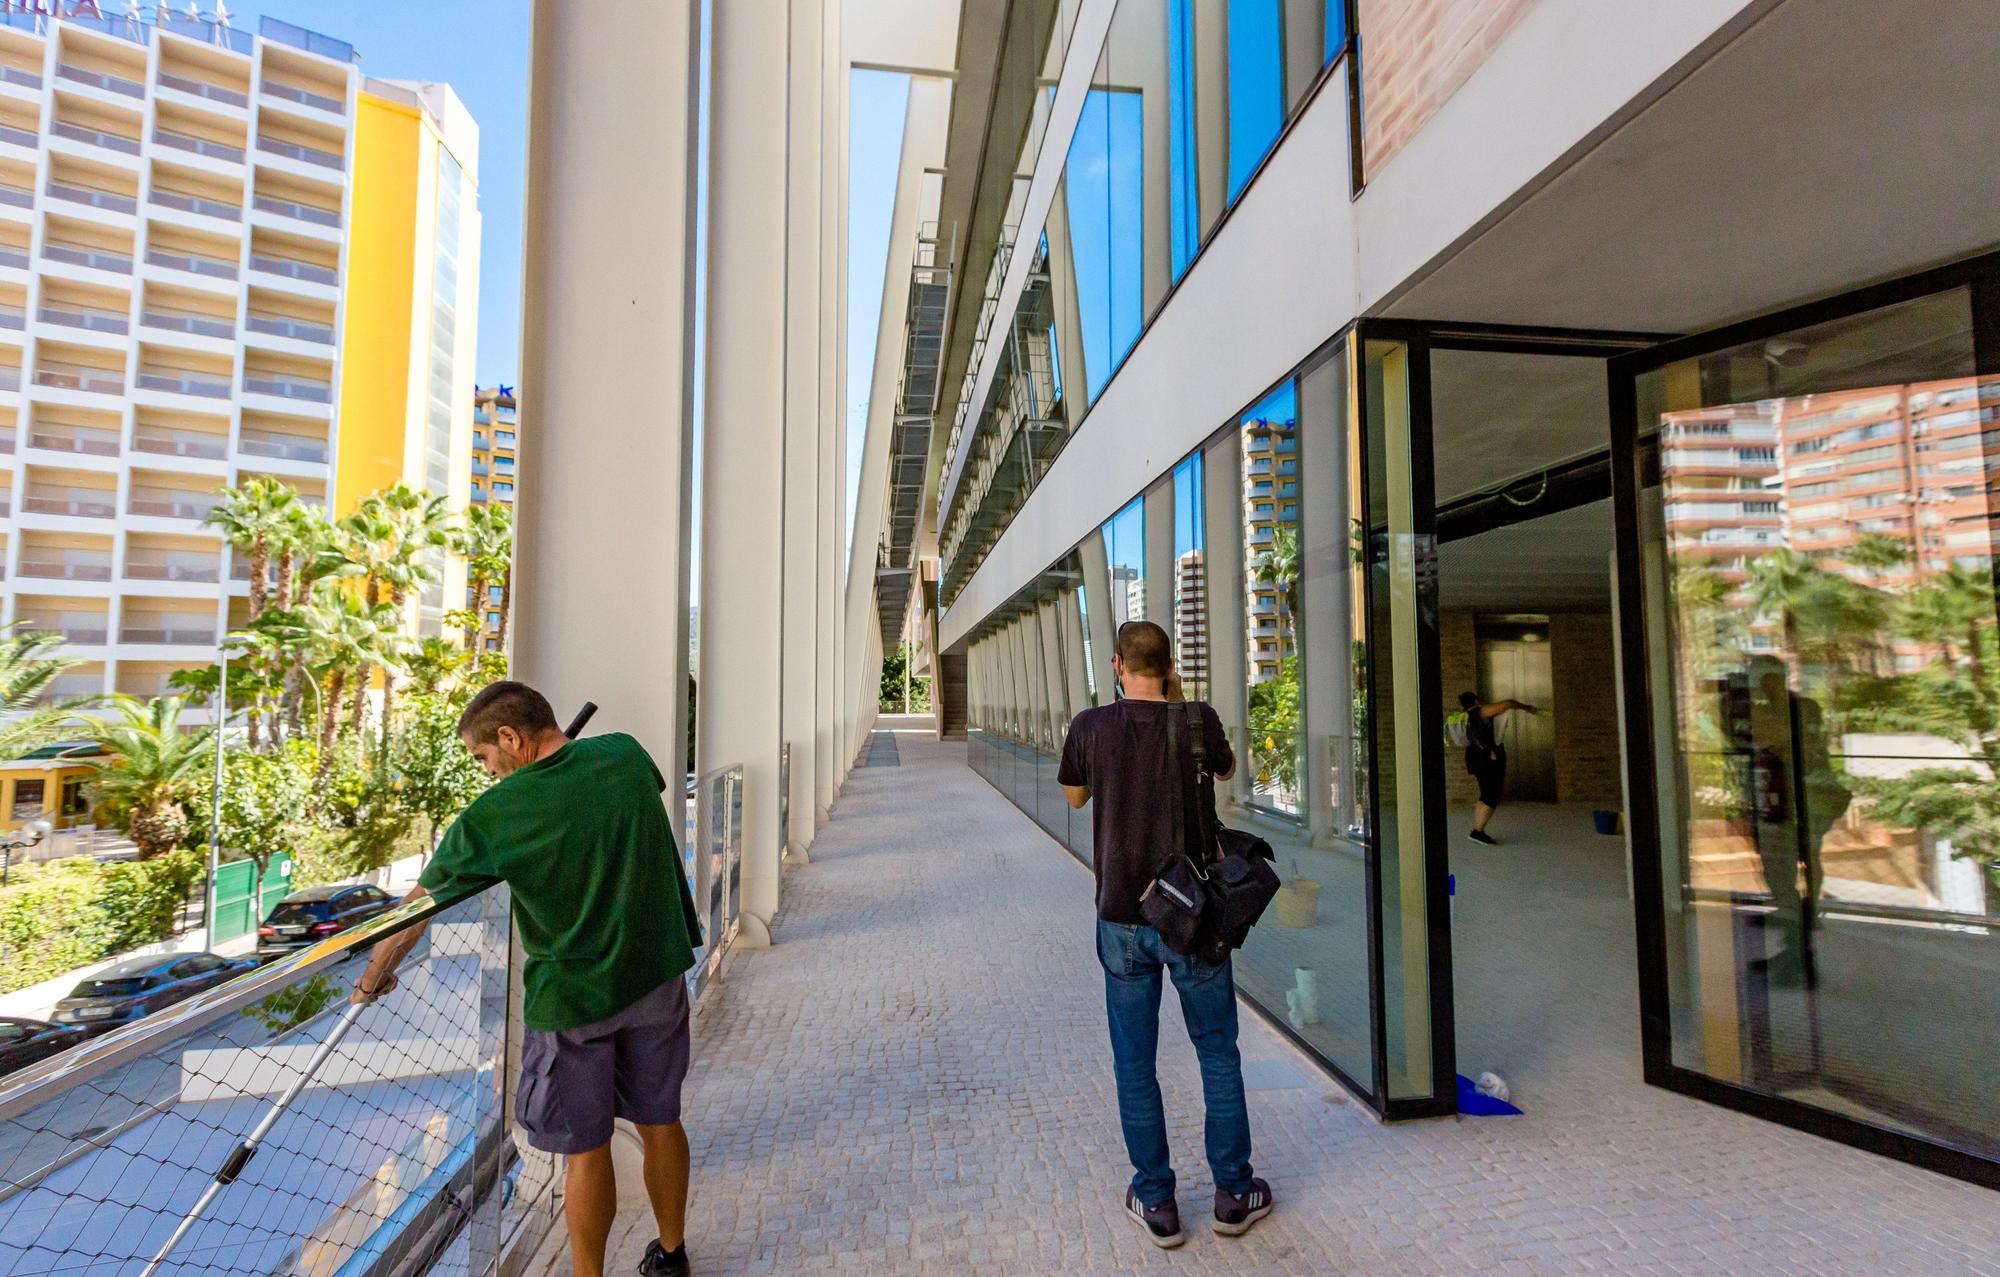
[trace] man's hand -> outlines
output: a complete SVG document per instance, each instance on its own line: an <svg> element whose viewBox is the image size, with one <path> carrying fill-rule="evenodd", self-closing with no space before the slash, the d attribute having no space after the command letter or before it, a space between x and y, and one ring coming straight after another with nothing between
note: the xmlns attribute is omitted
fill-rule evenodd
<svg viewBox="0 0 2000 1277"><path fill-rule="evenodd" d="M362 975L357 979L350 999L353 1004L361 1005L373 1002L392 991L399 985L395 970L418 942L427 926L427 920L386 939L376 946ZM429 894L421 885L410 891L401 903L406 904L425 897Z"/></svg>
<svg viewBox="0 0 2000 1277"><path fill-rule="evenodd" d="M393 971L377 974L371 961L370 968L356 980L350 999L352 1004L361 1005L372 1003L395 989L399 982Z"/></svg>

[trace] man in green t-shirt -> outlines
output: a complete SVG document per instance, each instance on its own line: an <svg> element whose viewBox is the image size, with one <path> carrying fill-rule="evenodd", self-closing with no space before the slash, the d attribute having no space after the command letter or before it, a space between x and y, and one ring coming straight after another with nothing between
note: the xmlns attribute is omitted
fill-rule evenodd
<svg viewBox="0 0 2000 1277"><path fill-rule="evenodd" d="M457 724L460 739L497 781L450 826L410 897L459 895L505 881L510 888L515 929L524 951L524 1037L516 1119L536 1148L567 1156L564 1205L577 1277L599 1277L617 1202L610 1142L615 1117L635 1123L644 1153L644 1179L659 1231L640 1271L651 1274L687 1274L684 1231L690 1150L680 1120L680 1094L689 1059L689 1011L684 979L700 939L699 919L660 796L666 783L642 745L623 733L572 741L564 736L545 697L523 683L493 683L474 698ZM396 988L396 969L422 931L413 927L379 944L355 988L354 1001L371 1002Z"/></svg>

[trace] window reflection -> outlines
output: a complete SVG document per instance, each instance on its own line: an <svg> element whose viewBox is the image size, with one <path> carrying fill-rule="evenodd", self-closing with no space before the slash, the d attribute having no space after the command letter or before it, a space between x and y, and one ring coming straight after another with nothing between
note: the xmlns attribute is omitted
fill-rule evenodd
<svg viewBox="0 0 2000 1277"><path fill-rule="evenodd" d="M1245 415L1241 430L1243 493L1242 501L1248 694L1247 757L1251 799L1293 816L1302 812L1300 776L1302 750L1299 587L1301 566L1299 533L1298 404L1296 387L1289 381Z"/></svg>
<svg viewBox="0 0 2000 1277"><path fill-rule="evenodd" d="M1174 620L1175 660L1186 698L1195 701L1207 701L1209 692L1206 543L1203 505L1204 475L1201 455L1197 452L1173 471L1174 553Z"/></svg>
<svg viewBox="0 0 2000 1277"><path fill-rule="evenodd" d="M1135 499L1104 525L1102 532L1107 563L1106 601L1112 633L1124 622L1146 618L1145 521L1143 502Z"/></svg>
<svg viewBox="0 0 2000 1277"><path fill-rule="evenodd" d="M1647 532L1656 581L1652 622L1668 655L1651 672L1661 721L1656 722L1676 1060L1692 1069L1992 1154L2000 1151L2000 1109L1980 1064L1997 1019L1990 992L2000 961L1988 920L2000 913L2000 686L1993 575L1995 526L1987 492L2000 455L2000 380L1973 376L1970 305L1962 289L1670 366L1641 378L1642 428L1654 432L1658 464Z"/></svg>

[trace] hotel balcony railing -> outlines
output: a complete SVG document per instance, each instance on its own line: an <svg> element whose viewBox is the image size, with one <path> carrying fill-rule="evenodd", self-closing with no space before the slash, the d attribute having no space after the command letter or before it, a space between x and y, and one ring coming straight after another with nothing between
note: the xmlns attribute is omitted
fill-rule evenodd
<svg viewBox="0 0 2000 1277"><path fill-rule="evenodd" d="M52 135L134 156L141 154L142 144L138 138L93 129L65 122L57 122L51 126Z"/></svg>
<svg viewBox="0 0 2000 1277"><path fill-rule="evenodd" d="M0 328L21 330L26 328L26 311L24 307L13 305L0 305Z"/></svg>
<svg viewBox="0 0 2000 1277"><path fill-rule="evenodd" d="M134 98L144 98L145 89L141 82L112 74L92 71L69 64L58 64L56 73L58 78L92 86Z"/></svg>
<svg viewBox="0 0 2000 1277"><path fill-rule="evenodd" d="M217 380L219 374L204 373L196 370L155 368L149 370L141 369L136 383L141 388L208 398L230 398L231 390L227 380Z"/></svg>
<svg viewBox="0 0 2000 1277"><path fill-rule="evenodd" d="M262 91L273 97L309 106L335 114L344 114L346 103L337 99L277 81L267 79L262 82Z"/></svg>
<svg viewBox="0 0 2000 1277"><path fill-rule="evenodd" d="M121 434L115 430L48 422L34 424L29 435L29 446L49 451L102 456L117 456L121 450Z"/></svg>
<svg viewBox="0 0 2000 1277"><path fill-rule="evenodd" d="M235 107L247 107L249 99L247 93L165 72L160 72L156 78L159 86Z"/></svg>
<svg viewBox="0 0 2000 1277"><path fill-rule="evenodd" d="M342 155L307 146L259 135L256 144L258 149L267 153L330 169L341 170L345 169L345 161Z"/></svg>
<svg viewBox="0 0 2000 1277"><path fill-rule="evenodd" d="M253 205L258 210L296 219L332 228L338 228L341 224L341 217L339 212L258 193L253 200Z"/></svg>
<svg viewBox="0 0 2000 1277"><path fill-rule="evenodd" d="M0 66L0 81L38 90L43 87L43 78L39 73L12 66Z"/></svg>
<svg viewBox="0 0 2000 1277"><path fill-rule="evenodd" d="M28 555L47 552L26 550L19 567L19 575L23 577L99 582L106 582L112 579L110 556L108 552L89 554L70 553L54 557L32 558Z"/></svg>
<svg viewBox="0 0 2000 1277"><path fill-rule="evenodd" d="M123 374L113 370L80 365L43 361L38 363L34 376L35 384L48 387L115 395L124 393L125 385Z"/></svg>
<svg viewBox="0 0 2000 1277"><path fill-rule="evenodd" d="M109 490L74 490L63 494L27 492L23 501L23 512L76 517L110 519L116 517L115 493Z"/></svg>
<svg viewBox="0 0 2000 1277"><path fill-rule="evenodd" d="M26 208L31 208L34 203L34 194L32 189L6 184L0 184L0 204Z"/></svg>
<svg viewBox="0 0 2000 1277"><path fill-rule="evenodd" d="M489 472L489 467L485 462L475 457L472 462L471 473L475 476L486 476Z"/></svg>
<svg viewBox="0 0 2000 1277"><path fill-rule="evenodd" d="M149 248L146 259L149 264L182 271L221 279L234 280L240 275L237 262L197 254L181 253Z"/></svg>
<svg viewBox="0 0 2000 1277"><path fill-rule="evenodd" d="M227 441L224 435L203 431L162 427L154 425L141 424L135 427L133 445L135 451L208 460L224 460L227 455Z"/></svg>
<svg viewBox="0 0 2000 1277"><path fill-rule="evenodd" d="M121 624L118 640L122 643L156 645L210 646L216 642L214 622L198 626L191 622L178 625L172 621L140 614L136 619L154 624Z"/></svg>
<svg viewBox="0 0 2000 1277"><path fill-rule="evenodd" d="M220 556L183 552L138 548L127 550L123 572L126 579L197 583L218 583L220 579Z"/></svg>
<svg viewBox="0 0 2000 1277"><path fill-rule="evenodd" d="M46 192L51 198L63 200L121 213L137 213L137 199L117 192L58 182L52 179L46 184Z"/></svg>
<svg viewBox="0 0 2000 1277"><path fill-rule="evenodd" d="M267 458L324 464L330 460L330 449L325 441L282 433L245 428L240 435L239 450L244 454Z"/></svg>
<svg viewBox="0 0 2000 1277"><path fill-rule="evenodd" d="M26 248L0 245L0 266L13 267L19 269L27 269L30 264L30 257Z"/></svg>
<svg viewBox="0 0 2000 1277"><path fill-rule="evenodd" d="M261 272L331 286L338 284L338 273L335 269L292 259L253 254L250 260L251 269Z"/></svg>
<svg viewBox="0 0 2000 1277"><path fill-rule="evenodd" d="M246 372L243 378L243 390L247 393L256 393L315 403L331 403L331 383L302 378L277 375L256 376Z"/></svg>
<svg viewBox="0 0 2000 1277"><path fill-rule="evenodd" d="M173 1273L213 1264L259 1273L308 1263L316 1271L438 1271L494 1277L507 1255L516 1267L557 1223L560 1159L528 1149L513 1129L505 1076L522 1028L508 1016L510 921L504 886L475 895L414 902L9 1076L0 1092L0 1147L30 1150L6 1204L8 1239L47 1273L137 1272L153 1259L231 1151L273 1104L277 1086L296 1077L300 1088L263 1137L242 1176L229 1175L212 1208L160 1268ZM375 1003L351 1010L345 992L375 945L424 921L432 925L400 969L398 987ZM325 1066L308 1077L301 1070L324 1045Z"/></svg>
<svg viewBox="0 0 2000 1277"><path fill-rule="evenodd" d="M150 197L152 202L162 206L233 222L242 220L241 206L223 201L155 188Z"/></svg>
<svg viewBox="0 0 2000 1277"><path fill-rule="evenodd" d="M21 371L19 367L13 366L0 366L0 391L19 391L21 384ZM2 451L12 451L10 437L5 447Z"/></svg>
<svg viewBox="0 0 2000 1277"><path fill-rule="evenodd" d="M250 331L317 344L332 345L335 341L335 332L331 326L307 321L281 317L251 314L248 318L246 326Z"/></svg>
<svg viewBox="0 0 2000 1277"><path fill-rule="evenodd" d="M73 646L103 646L107 644L109 636L108 629L61 626L56 628L56 632L61 633L66 644Z"/></svg>
<svg viewBox="0 0 2000 1277"><path fill-rule="evenodd" d="M133 258L127 254L55 243L44 243L43 256L47 259L114 273L129 274L133 268Z"/></svg>
<svg viewBox="0 0 2000 1277"><path fill-rule="evenodd" d="M130 514L193 520L202 520L219 502L219 498L209 494L150 488L134 488L128 501L128 510Z"/></svg>
<svg viewBox="0 0 2000 1277"><path fill-rule="evenodd" d="M228 319L196 312L157 308L142 311L141 322L143 326L160 330L182 332L196 335L232 339L235 335L235 324Z"/></svg>
<svg viewBox="0 0 2000 1277"><path fill-rule="evenodd" d="M6 142L33 150L39 148L39 138L34 131L10 125L0 125L0 142Z"/></svg>
<svg viewBox="0 0 2000 1277"><path fill-rule="evenodd" d="M492 419L492 415L486 408L477 408L473 415L473 419L476 424L490 424Z"/></svg>
<svg viewBox="0 0 2000 1277"><path fill-rule="evenodd" d="M122 313L94 308L74 308L44 303L38 311L38 319L43 322L93 331L124 335L129 332L129 317Z"/></svg>
<svg viewBox="0 0 2000 1277"><path fill-rule="evenodd" d="M233 163L243 163L246 153L243 147L156 127L154 137L156 144L183 151Z"/></svg>

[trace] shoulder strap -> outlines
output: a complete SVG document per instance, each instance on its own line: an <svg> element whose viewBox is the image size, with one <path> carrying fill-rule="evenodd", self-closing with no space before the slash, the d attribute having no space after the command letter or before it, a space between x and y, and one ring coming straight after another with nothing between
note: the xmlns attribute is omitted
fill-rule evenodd
<svg viewBox="0 0 2000 1277"><path fill-rule="evenodd" d="M1212 790L1204 786L1212 784L1206 761L1205 723L1201 713L1201 702L1175 702L1170 705L1170 717L1180 719L1190 744L1185 751L1177 750L1177 767L1181 774L1182 807L1192 804L1197 843L1201 850L1201 864L1215 860L1215 835L1210 823L1213 811ZM1187 845L1183 835L1182 846Z"/></svg>
<svg viewBox="0 0 2000 1277"><path fill-rule="evenodd" d="M1188 844L1186 833L1186 779L1184 765L1185 752L1181 744L1181 738L1185 733L1186 727L1179 703L1169 703L1166 723L1169 761L1181 783L1175 787L1176 800L1171 806L1171 825L1174 854L1185 854ZM1170 863L1169 858L1162 858L1162 865Z"/></svg>

